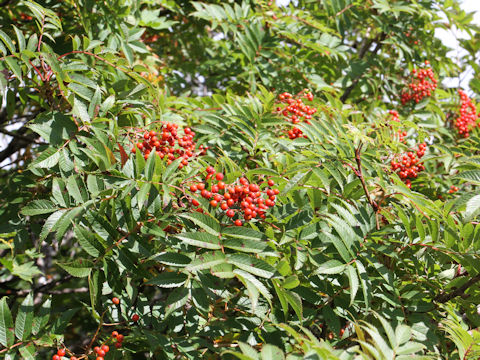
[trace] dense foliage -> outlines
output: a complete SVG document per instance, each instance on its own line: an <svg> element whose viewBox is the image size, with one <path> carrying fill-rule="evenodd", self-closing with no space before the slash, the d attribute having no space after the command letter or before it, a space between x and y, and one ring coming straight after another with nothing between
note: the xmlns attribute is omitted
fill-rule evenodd
<svg viewBox="0 0 480 360"><path fill-rule="evenodd" d="M298 0L283 8L266 1L111 0L5 1L0 4L0 86L1 93L0 130L9 141L0 151L0 315L0 358L11 359L412 359L479 359L480 353L480 163L477 95L480 91L479 30L455 0L388 1L384 0ZM462 29L472 37L460 43L466 54L452 61L435 29ZM458 76L469 65L475 74L469 89L447 88L441 80Z"/></svg>

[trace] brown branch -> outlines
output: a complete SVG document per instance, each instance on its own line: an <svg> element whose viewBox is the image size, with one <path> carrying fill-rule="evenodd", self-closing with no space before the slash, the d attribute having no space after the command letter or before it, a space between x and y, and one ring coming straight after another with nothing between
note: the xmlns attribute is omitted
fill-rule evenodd
<svg viewBox="0 0 480 360"><path fill-rule="evenodd" d="M477 275L469 280L464 284L458 288L451 292L444 292L436 296L434 300L435 301L439 303L445 303L449 301L458 296L460 296L464 295L466 290L470 287L479 282L480 282L480 274L477 274Z"/></svg>
<svg viewBox="0 0 480 360"><path fill-rule="evenodd" d="M361 161L361 149L363 145L361 143L355 151L355 158L357 165L357 170L356 174L360 180L365 193L368 201L369 203L372 207L375 212L377 212L379 208L376 202L372 199L370 195L363 175Z"/></svg>
<svg viewBox="0 0 480 360"><path fill-rule="evenodd" d="M371 45L374 43L377 43L376 47L375 47L370 56L371 57L375 55L380 49L382 45L382 41L386 39L386 33L382 32L373 39L366 41L362 47L359 52L358 58L359 60L363 59ZM352 83L344 92L340 99L344 103L365 73L364 71L352 81Z"/></svg>

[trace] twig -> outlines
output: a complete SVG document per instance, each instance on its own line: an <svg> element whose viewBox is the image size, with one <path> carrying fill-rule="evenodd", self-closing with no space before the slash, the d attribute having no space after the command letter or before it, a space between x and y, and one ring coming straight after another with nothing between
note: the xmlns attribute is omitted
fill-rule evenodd
<svg viewBox="0 0 480 360"><path fill-rule="evenodd" d="M465 291L470 287L475 284L475 283L480 282L480 274L477 274L477 275L469 280L464 284L455 290L451 292L445 292L440 294L435 297L434 301L441 303L445 303L449 301L458 296L464 295Z"/></svg>

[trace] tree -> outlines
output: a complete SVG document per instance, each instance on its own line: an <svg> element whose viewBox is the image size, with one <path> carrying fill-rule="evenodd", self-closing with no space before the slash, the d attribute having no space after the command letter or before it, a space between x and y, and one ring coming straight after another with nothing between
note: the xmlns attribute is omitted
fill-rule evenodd
<svg viewBox="0 0 480 360"><path fill-rule="evenodd" d="M441 79L456 76L469 65L478 76L479 30L456 1L299 0L284 8L267 1L63 1L6 1L2 2L0 36L2 105L0 116L0 130L10 141L0 153L4 166L0 173L0 262L0 354L1 358L154 359L403 359L420 358L477 359L480 352L479 276L480 230L478 114L474 99L480 88L477 75L467 89L445 88ZM436 28L465 30L472 37L460 43L467 53L458 63L446 56L448 50L434 34Z"/></svg>

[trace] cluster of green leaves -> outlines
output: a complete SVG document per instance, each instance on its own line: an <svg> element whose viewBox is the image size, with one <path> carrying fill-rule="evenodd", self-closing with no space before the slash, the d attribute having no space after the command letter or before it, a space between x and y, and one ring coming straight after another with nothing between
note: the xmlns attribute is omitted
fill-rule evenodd
<svg viewBox="0 0 480 360"><path fill-rule="evenodd" d="M461 68L446 57L447 49L432 35L436 28L454 25L471 32L477 30L454 1L418 1L407 4L399 1L298 1L283 9L263 1L201 2L158 0L35 2L27 0L0 10L6 21L0 29L0 89L4 103L0 115L0 128L14 139L0 155L1 160L20 150L17 161L0 172L0 264L0 356L8 359L50 357L55 347L67 346L68 354L93 358L92 345L110 343L112 328L126 335L122 348L110 352L106 359L126 358L191 359L345 359L478 358L478 332L480 317L478 313L480 254L479 145L476 129L468 140L457 139L452 123L460 104L454 90L440 89L420 103L401 107L398 100L410 68L428 58L438 75L452 75ZM189 185L202 180L208 164L224 174L228 184L243 176L253 183L273 179L280 192L264 221L255 220L236 228L224 214L200 198L203 214L193 210ZM206 155L193 158L188 165L178 170L179 159L169 164L152 151L148 157L133 152L132 132L160 129L163 121L194 128L197 144L210 146ZM284 134L290 126L277 111L277 94L284 91L300 92L305 86L314 90L316 113L310 124L297 125L307 137L291 140ZM388 166L392 157L428 138L434 142L424 159L426 168L409 189ZM402 123L385 126L390 108L399 110ZM391 138L398 129L408 129L407 146ZM450 12L449 24L440 23L438 11ZM465 43L472 57L477 51L475 40ZM461 187L459 194L447 194L451 184ZM15 133L4 129L13 123L21 127ZM120 298L119 307L109 303L113 296ZM130 320L134 312L140 316L138 323Z"/></svg>

